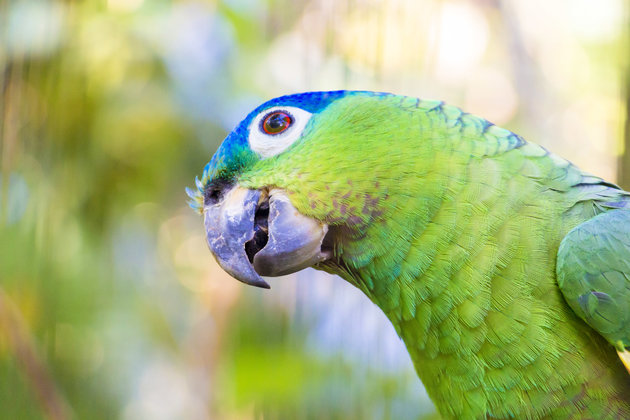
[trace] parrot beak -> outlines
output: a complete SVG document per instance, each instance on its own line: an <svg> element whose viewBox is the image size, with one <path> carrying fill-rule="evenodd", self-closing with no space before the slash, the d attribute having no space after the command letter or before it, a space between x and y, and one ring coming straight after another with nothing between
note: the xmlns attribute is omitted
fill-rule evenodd
<svg viewBox="0 0 630 420"><path fill-rule="evenodd" d="M330 258L332 252L322 249L322 244L328 230L328 226L299 213L282 190L251 190L237 186L224 193L222 200L215 204L204 207L204 221L208 245L220 266L232 276L247 284L264 288L271 288L260 276L279 276L295 272Z"/></svg>

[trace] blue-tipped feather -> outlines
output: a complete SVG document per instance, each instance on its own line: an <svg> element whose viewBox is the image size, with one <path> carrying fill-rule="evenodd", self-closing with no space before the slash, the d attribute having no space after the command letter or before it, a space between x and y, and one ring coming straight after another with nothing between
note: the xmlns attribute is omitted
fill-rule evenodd
<svg viewBox="0 0 630 420"><path fill-rule="evenodd" d="M192 199L194 199L196 196L196 192L191 189L188 187L186 187L185 190L187 195Z"/></svg>

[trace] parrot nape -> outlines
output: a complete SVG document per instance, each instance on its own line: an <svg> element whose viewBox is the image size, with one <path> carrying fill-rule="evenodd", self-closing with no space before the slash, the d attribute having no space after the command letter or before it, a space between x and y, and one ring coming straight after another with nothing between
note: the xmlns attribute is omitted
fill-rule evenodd
<svg viewBox="0 0 630 420"><path fill-rule="evenodd" d="M229 134L188 193L191 206L203 214L208 246L222 268L243 283L268 288L261 276L279 276L310 267L337 274L361 290L386 314L408 349L417 372L442 417L457 419L518 418L630 419L630 376L616 353L630 346L630 194L507 130L444 103L391 94L360 91L306 92L273 99L256 108Z"/></svg>

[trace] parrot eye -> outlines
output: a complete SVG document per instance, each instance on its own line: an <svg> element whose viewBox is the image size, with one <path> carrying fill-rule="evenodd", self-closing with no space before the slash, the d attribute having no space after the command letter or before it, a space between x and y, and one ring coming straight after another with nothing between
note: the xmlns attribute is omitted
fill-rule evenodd
<svg viewBox="0 0 630 420"><path fill-rule="evenodd" d="M281 153L302 136L302 134L312 114L300 108L288 106L282 107L278 106L264 110L253 119L249 127L249 132L248 141L251 149L264 159Z"/></svg>
<svg viewBox="0 0 630 420"><path fill-rule="evenodd" d="M285 131L290 127L293 122L293 117L289 113L282 111L276 111L267 114L264 118L261 123L261 130L265 133L269 135L276 135L281 133Z"/></svg>

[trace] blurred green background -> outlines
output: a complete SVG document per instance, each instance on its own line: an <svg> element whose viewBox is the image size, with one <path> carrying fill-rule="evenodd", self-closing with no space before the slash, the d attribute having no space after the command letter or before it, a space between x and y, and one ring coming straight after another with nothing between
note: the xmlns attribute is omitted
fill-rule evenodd
<svg viewBox="0 0 630 420"><path fill-rule="evenodd" d="M342 280L310 270L271 281L272 291L247 288L219 270L205 245L201 218L187 207L184 188L191 185L224 136L250 109L273 96L307 90L364 89L441 99L487 118L549 148L591 172L630 187L630 177L625 150L628 50L628 3L622 0L466 0L214 0L54 0L3 0L0 9L0 419L415 419L432 417L433 409L395 332L376 307Z"/></svg>

